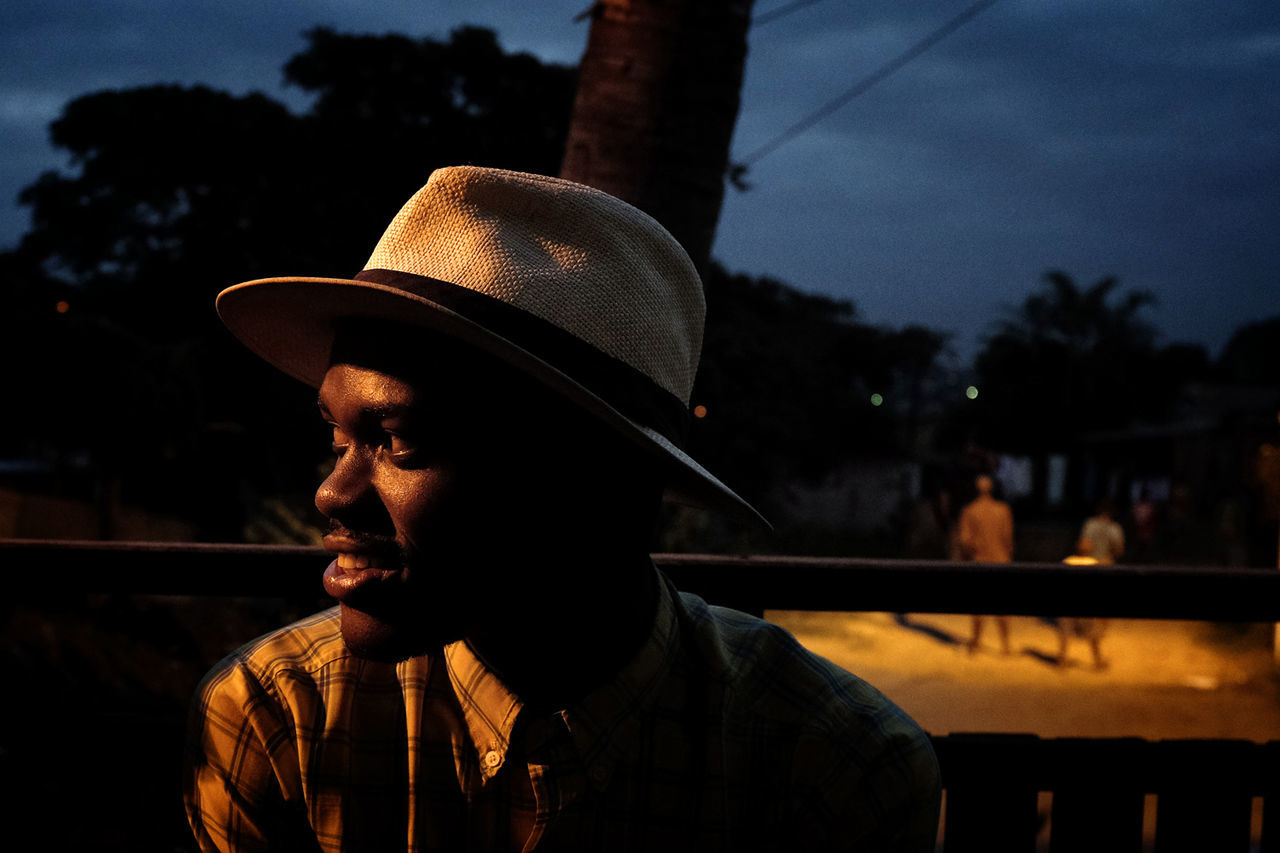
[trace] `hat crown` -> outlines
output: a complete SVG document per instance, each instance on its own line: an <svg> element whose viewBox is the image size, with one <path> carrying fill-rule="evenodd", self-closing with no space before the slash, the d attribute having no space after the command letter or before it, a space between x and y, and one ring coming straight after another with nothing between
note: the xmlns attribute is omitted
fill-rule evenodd
<svg viewBox="0 0 1280 853"><path fill-rule="evenodd" d="M443 281L486 295L547 321L642 373L687 405L701 352L705 304L700 278L684 249L659 223L634 207L595 189L556 178L477 167L453 167L436 170L425 185L402 207L375 248L364 269L393 270Z"/></svg>

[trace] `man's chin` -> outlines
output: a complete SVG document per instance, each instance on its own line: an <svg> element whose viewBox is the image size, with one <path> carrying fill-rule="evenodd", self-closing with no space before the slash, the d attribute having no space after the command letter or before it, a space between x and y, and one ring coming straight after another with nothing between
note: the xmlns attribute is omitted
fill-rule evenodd
<svg viewBox="0 0 1280 853"><path fill-rule="evenodd" d="M418 655L440 650L443 646L462 638L463 631L438 630L439 626L427 626L416 620L412 625L400 619L392 620L341 603L340 608L340 624L342 637L347 648L358 657L370 660L396 662Z"/></svg>

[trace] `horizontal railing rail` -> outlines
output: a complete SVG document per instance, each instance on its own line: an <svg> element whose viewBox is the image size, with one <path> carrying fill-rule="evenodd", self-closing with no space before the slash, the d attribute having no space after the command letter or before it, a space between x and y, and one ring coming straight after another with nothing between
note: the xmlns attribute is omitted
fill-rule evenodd
<svg viewBox="0 0 1280 853"><path fill-rule="evenodd" d="M782 610L876 611L902 613L974 613L1043 616L1156 618L1251 622L1280 621L1280 570L1153 565L1081 566L1052 563L981 563L887 559L655 554L654 562L682 588L717 603L749 611ZM223 544L22 540L0 540L0 553L10 586L28 590L170 595L323 597L319 579L331 556L314 547Z"/></svg>

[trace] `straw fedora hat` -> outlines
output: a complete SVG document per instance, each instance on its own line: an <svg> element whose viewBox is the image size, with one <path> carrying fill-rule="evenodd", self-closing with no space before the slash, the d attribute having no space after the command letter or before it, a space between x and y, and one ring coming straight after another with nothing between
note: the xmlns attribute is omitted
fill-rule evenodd
<svg viewBox="0 0 1280 853"><path fill-rule="evenodd" d="M260 279L231 286L217 297L217 311L228 329L255 353L291 376L318 388L328 368L336 320L355 317L386 319L450 337L489 352L567 398L655 456L671 463L666 498L767 525L761 514L683 451L691 391L701 351L705 305L700 279L685 251L661 225L639 210L598 190L557 178L476 167L439 168L393 219L363 270L352 279L293 277Z"/></svg>

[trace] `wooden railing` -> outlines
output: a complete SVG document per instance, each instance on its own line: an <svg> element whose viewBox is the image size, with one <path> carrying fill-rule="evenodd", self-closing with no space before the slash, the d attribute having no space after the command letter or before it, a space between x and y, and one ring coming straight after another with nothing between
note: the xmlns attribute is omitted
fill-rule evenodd
<svg viewBox="0 0 1280 853"><path fill-rule="evenodd" d="M1103 567L1037 563L996 564L810 557L654 554L655 563L681 587L716 603L758 613L765 609L922 613L967 613L1187 619L1245 622L1280 621L1280 570L1129 565ZM323 596L319 576L330 558L323 550L311 547L173 543L0 540L0 559L7 568L7 582L28 589L62 589L129 594Z"/></svg>
<svg viewBox="0 0 1280 853"><path fill-rule="evenodd" d="M1050 851L1141 851L1155 797L1155 830L1145 841L1157 851L1249 851L1256 804L1262 803L1261 851L1280 851L1280 741L1263 744L1237 740L1043 739L1030 735L982 733L934 737L946 791L941 848L945 853L1035 851L1048 793ZM1280 622L1280 570L1158 566L1081 567L1055 564L983 564L916 561L658 554L654 561L681 587L717 603L759 613L766 609L914 613L969 613L1190 619L1243 622ZM0 541L9 589L48 594L62 591L205 596L280 596L321 601L320 574L329 557L315 548L151 543Z"/></svg>
<svg viewBox="0 0 1280 853"><path fill-rule="evenodd" d="M1206 853L1280 850L1280 740L1263 744L1240 740L1144 740L1140 738L1043 738L1014 734L955 734L934 738L946 792L942 848L944 852L1035 851L1041 823L1046 819L1051 853L1115 851L1129 853L1152 849L1158 853ZM1252 847L1255 802L1261 807L1260 847ZM1041 800L1047 792L1050 806L1044 810ZM1149 814L1148 799L1154 799L1154 812Z"/></svg>

